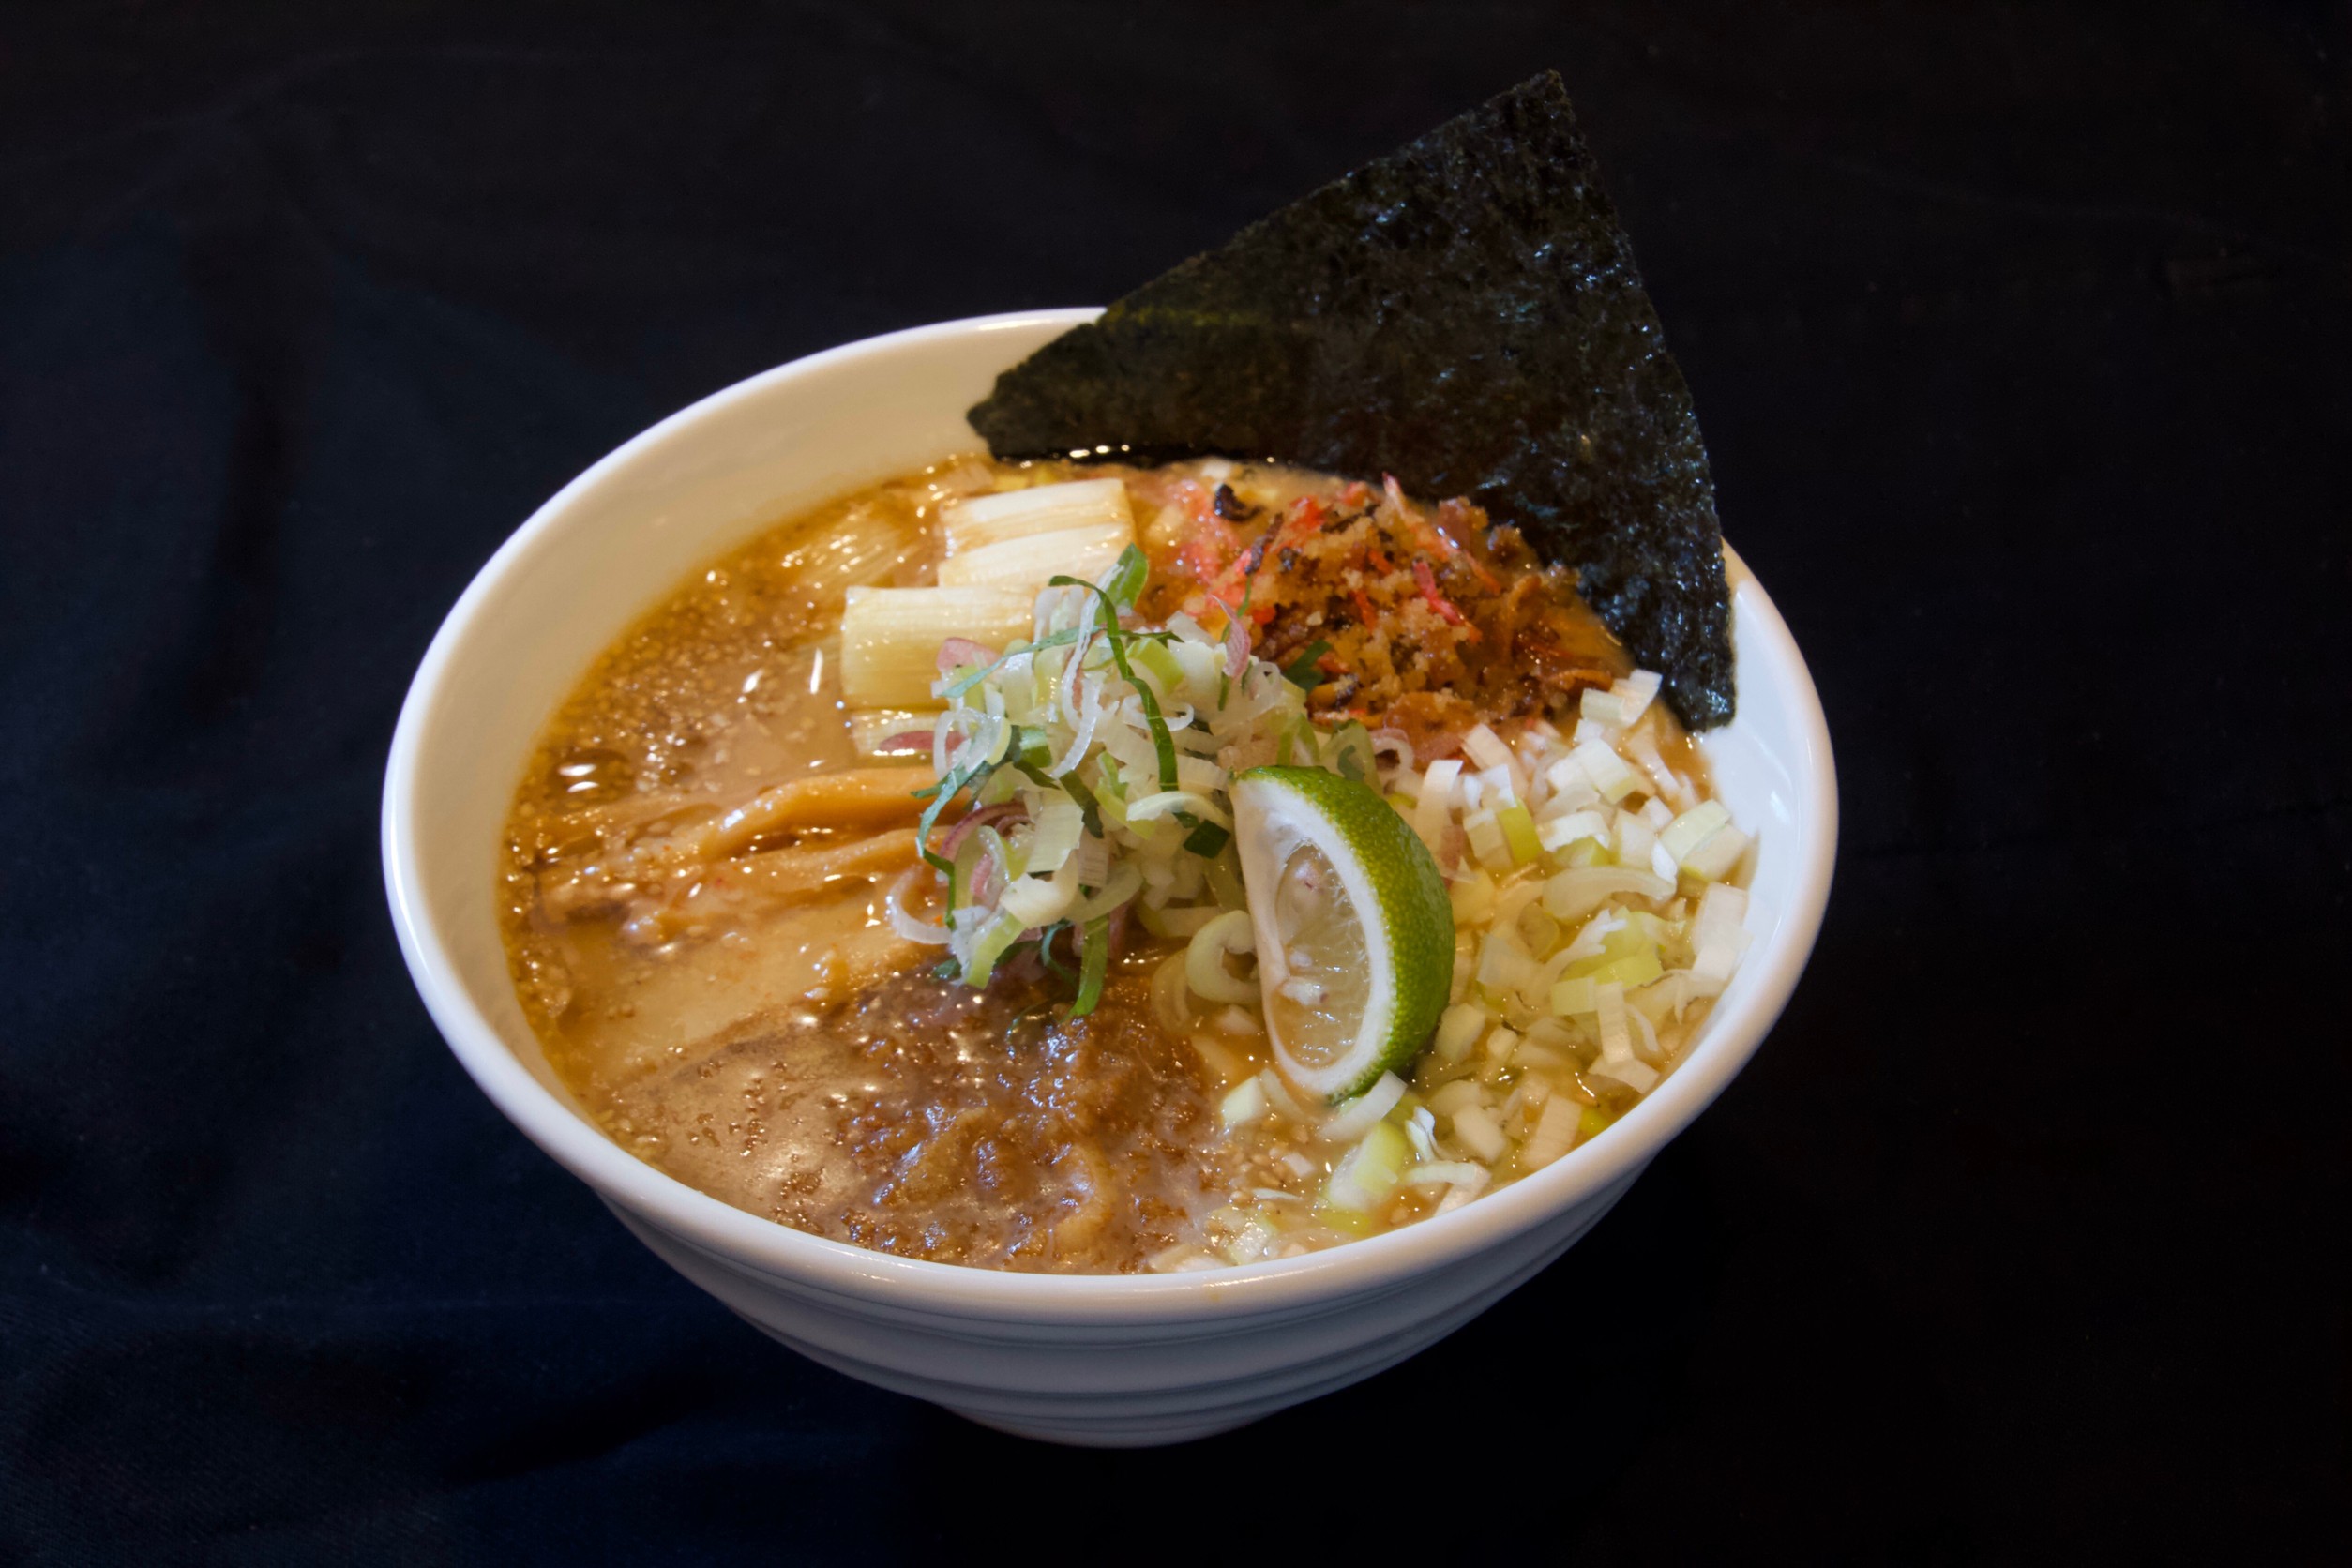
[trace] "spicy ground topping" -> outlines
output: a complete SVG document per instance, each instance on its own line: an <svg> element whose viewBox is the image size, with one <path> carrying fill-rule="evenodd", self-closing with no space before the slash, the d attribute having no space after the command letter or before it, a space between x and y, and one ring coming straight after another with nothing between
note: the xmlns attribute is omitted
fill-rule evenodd
<svg viewBox="0 0 2352 1568"><path fill-rule="evenodd" d="M1318 719L1355 718L1403 731L1423 757L1451 755L1472 726L1566 715L1583 690L1606 688L1631 669L1621 648L1576 599L1574 573L1540 564L1514 528L1495 525L1482 509L1456 499L1425 513L1390 481L1380 490L1354 480L1328 494L1281 498L1244 469L1232 479L1172 486L1168 502L1177 511L1172 566L1192 580L1172 596L1196 618L1227 612L1242 619L1258 656L1272 660L1308 690L1309 710Z"/></svg>

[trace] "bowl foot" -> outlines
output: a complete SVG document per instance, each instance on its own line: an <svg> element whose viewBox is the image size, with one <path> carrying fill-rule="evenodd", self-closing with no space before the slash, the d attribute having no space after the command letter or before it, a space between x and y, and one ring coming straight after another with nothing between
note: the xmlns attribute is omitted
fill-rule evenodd
<svg viewBox="0 0 2352 1568"><path fill-rule="evenodd" d="M1064 1423L1007 1418L980 1411L942 1407L973 1424L1015 1437L1068 1446L1102 1448L1134 1448L1165 1446L1191 1441L1239 1429L1254 1423L1261 1415L1222 1416L1195 1421L1148 1419L1132 1423Z"/></svg>

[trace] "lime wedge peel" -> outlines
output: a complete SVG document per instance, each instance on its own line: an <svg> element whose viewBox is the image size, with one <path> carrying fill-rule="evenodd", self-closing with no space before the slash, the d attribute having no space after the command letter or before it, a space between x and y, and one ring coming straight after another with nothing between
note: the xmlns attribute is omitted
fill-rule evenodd
<svg viewBox="0 0 2352 1568"><path fill-rule="evenodd" d="M1401 1069L1423 1048L1449 1000L1455 942L1454 918L1443 878L1418 835L1376 791L1322 769L1270 766L1245 771L1232 784L1236 836L1259 961L1264 1015L1279 1068L1299 1090L1333 1103L1362 1093L1386 1071Z"/></svg>

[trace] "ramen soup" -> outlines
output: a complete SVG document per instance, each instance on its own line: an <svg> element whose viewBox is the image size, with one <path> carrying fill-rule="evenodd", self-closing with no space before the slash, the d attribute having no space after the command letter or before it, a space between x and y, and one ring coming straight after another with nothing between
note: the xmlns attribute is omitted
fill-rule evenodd
<svg viewBox="0 0 2352 1568"><path fill-rule="evenodd" d="M1531 1173L1598 1136L1671 1070L1741 957L1748 838L1716 802L1678 725L1573 587L1475 508L1296 470L1205 460L1145 469L964 459L884 483L780 524L678 585L599 657L540 736L507 823L502 908L514 983L556 1072L600 1128L641 1159L731 1204L802 1230L906 1257L1018 1270L1111 1272L1214 1268L1296 1255L1422 1220Z"/></svg>

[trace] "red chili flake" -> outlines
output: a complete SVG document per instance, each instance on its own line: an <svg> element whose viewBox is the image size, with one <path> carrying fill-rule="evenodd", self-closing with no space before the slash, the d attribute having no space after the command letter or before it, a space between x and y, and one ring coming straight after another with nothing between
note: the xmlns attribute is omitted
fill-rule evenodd
<svg viewBox="0 0 2352 1568"><path fill-rule="evenodd" d="M1413 570L1424 599L1450 625L1460 626L1468 624L1459 610L1438 589L1432 570L1425 558L1416 557L1413 562Z"/></svg>
<svg viewBox="0 0 2352 1568"><path fill-rule="evenodd" d="M1323 520L1323 507L1313 496L1304 496L1295 503L1283 529L1286 543L1296 544L1311 537L1320 529Z"/></svg>
<svg viewBox="0 0 2352 1568"><path fill-rule="evenodd" d="M1366 545L1365 551L1368 562L1377 572L1383 576L1391 574L1395 570L1393 560L1376 546Z"/></svg>
<svg viewBox="0 0 2352 1568"><path fill-rule="evenodd" d="M1318 657L1317 668L1324 674L1334 677L1347 672L1347 666L1337 656L1327 653Z"/></svg>
<svg viewBox="0 0 2352 1568"><path fill-rule="evenodd" d="M1362 625L1369 627L1377 622L1378 614L1370 600L1361 589L1351 590L1355 606Z"/></svg>

